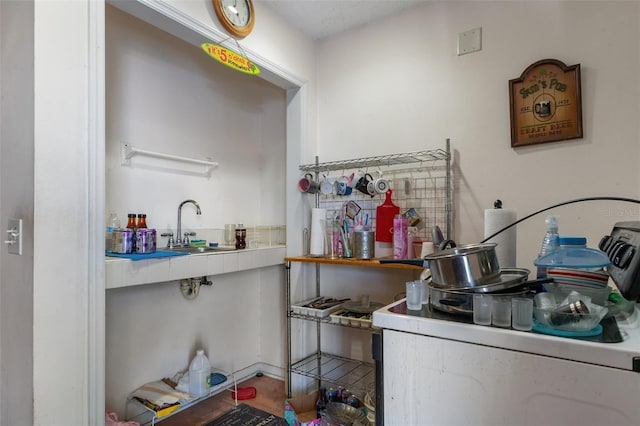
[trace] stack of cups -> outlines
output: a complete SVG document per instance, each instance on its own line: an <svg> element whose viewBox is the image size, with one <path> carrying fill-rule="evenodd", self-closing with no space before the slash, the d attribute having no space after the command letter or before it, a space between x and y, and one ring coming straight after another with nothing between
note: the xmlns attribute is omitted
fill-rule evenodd
<svg viewBox="0 0 640 426"><path fill-rule="evenodd" d="M511 328L521 331L531 331L533 324L533 299L522 297L510 297L479 293L473 295L473 320L475 324L482 325L492 325L504 328Z"/></svg>

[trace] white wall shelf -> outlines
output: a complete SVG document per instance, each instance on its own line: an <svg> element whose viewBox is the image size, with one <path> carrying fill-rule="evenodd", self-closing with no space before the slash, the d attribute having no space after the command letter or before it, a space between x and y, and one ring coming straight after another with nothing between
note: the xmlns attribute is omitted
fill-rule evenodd
<svg viewBox="0 0 640 426"><path fill-rule="evenodd" d="M163 153L136 148L124 142L121 146L121 164L127 166L132 166L131 159L136 156L143 156L165 160L168 160L174 162L199 165L206 166L202 174L208 177L215 168L218 167L218 163L210 160L203 160Z"/></svg>

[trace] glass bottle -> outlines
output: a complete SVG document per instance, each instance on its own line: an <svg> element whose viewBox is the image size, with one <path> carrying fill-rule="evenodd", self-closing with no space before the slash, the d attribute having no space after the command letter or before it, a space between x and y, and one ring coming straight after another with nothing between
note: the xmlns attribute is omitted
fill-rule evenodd
<svg viewBox="0 0 640 426"><path fill-rule="evenodd" d="M238 224L236 228L236 249L245 249L246 247L246 229L243 224Z"/></svg>
<svg viewBox="0 0 640 426"><path fill-rule="evenodd" d="M325 412L326 412L326 408L329 401L328 401L326 392L326 388L322 387L321 387L319 391L319 397L316 404L316 418L322 418Z"/></svg>
<svg viewBox="0 0 640 426"><path fill-rule="evenodd" d="M138 214L137 217L137 224L136 222L137 228L147 228L146 219L146 214Z"/></svg>
<svg viewBox="0 0 640 426"><path fill-rule="evenodd" d="M128 219L126 228L132 229L136 229L136 214L130 213L128 215Z"/></svg>
<svg viewBox="0 0 640 426"><path fill-rule="evenodd" d="M136 237L135 233L136 227L136 214L130 213L128 215L128 219L126 228L131 229L132 231L131 240L132 238L132 252L135 253L136 251Z"/></svg>
<svg viewBox="0 0 640 426"><path fill-rule="evenodd" d="M338 392L336 389L330 388L326 393L327 398L328 402L338 402Z"/></svg>
<svg viewBox="0 0 640 426"><path fill-rule="evenodd" d="M359 398L355 395L351 394L348 398L346 402L346 404L347 404L355 408L359 408L363 405L362 404Z"/></svg>

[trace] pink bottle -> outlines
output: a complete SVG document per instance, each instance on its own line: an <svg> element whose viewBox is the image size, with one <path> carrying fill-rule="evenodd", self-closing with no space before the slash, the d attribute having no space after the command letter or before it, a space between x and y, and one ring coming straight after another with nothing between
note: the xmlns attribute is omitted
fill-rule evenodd
<svg viewBox="0 0 640 426"><path fill-rule="evenodd" d="M406 259L408 254L408 219L401 214L397 214L393 220L393 255L394 259Z"/></svg>

